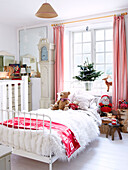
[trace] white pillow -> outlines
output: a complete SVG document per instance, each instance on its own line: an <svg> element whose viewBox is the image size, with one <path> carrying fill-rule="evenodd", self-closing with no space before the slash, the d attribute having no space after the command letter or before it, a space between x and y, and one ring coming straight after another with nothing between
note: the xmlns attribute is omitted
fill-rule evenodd
<svg viewBox="0 0 128 170"><path fill-rule="evenodd" d="M90 104L90 100L88 100L88 98L84 96L80 95L74 95L73 100L78 102L79 104L80 109L87 110L89 108Z"/></svg>
<svg viewBox="0 0 128 170"><path fill-rule="evenodd" d="M98 107L99 103L100 97L95 97L90 103L90 108L92 108L92 109L96 107Z"/></svg>
<svg viewBox="0 0 128 170"><path fill-rule="evenodd" d="M87 110L90 106L90 102L95 99L95 97L87 92L85 91L78 90L80 91L76 91L70 94L69 96L70 102L78 101L77 102L79 103L80 109Z"/></svg>
<svg viewBox="0 0 128 170"><path fill-rule="evenodd" d="M88 106L86 102L80 102L79 105L80 109L84 110L88 110Z"/></svg>
<svg viewBox="0 0 128 170"><path fill-rule="evenodd" d="M68 98L69 98L69 99L71 103L75 101L75 94L73 93L71 93Z"/></svg>

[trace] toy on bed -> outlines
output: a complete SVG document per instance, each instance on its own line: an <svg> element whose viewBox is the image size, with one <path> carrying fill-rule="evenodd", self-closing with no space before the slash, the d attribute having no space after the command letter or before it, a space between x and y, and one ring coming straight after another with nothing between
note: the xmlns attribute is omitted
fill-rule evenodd
<svg viewBox="0 0 128 170"><path fill-rule="evenodd" d="M68 97L70 94L70 92L61 92L60 94L60 98L55 104L51 105L51 110L60 110L58 109L64 110L68 110L69 108L69 101Z"/></svg>
<svg viewBox="0 0 128 170"><path fill-rule="evenodd" d="M99 104L101 113L101 116L105 116L108 114L105 115L104 111L105 112L111 112L112 110L112 103L110 103L110 99L108 95L103 95L101 98L101 100Z"/></svg>
<svg viewBox="0 0 128 170"><path fill-rule="evenodd" d="M69 104L69 108L73 110L77 110L81 107L79 107L79 102L75 101Z"/></svg>

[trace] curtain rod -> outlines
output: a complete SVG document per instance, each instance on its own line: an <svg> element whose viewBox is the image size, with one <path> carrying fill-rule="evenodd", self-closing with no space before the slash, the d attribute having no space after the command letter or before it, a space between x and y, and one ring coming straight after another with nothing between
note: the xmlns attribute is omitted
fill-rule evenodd
<svg viewBox="0 0 128 170"><path fill-rule="evenodd" d="M113 15L103 16L94 18L90 18L86 19L73 21L67 22L56 24L52 24L51 26L65 25L68 24L82 22L92 20L100 19L105 18L107 18L112 17L117 15L115 14ZM122 15L127 15L127 12L123 13L120 14Z"/></svg>

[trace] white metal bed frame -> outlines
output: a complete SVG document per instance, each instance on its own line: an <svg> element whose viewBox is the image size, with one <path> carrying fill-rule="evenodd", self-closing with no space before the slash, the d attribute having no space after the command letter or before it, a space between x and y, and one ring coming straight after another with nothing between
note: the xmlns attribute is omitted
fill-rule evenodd
<svg viewBox="0 0 128 170"><path fill-rule="evenodd" d="M39 130L37 130L38 126L38 117L40 117L40 118L43 122L43 135L44 133L44 121L46 117L50 122L49 135L49 142L50 144L51 136L51 128L52 122L50 117L44 114L41 114L29 112L24 112L9 110L0 110L2 115L5 114L9 115L6 117L8 117L7 122L7 129L8 127L8 122L10 115L11 114L12 114L11 118L14 118L15 116L19 118L21 114L23 118L24 116L24 125L23 129L26 130L25 127L25 121L26 115L28 115L30 119L30 134L32 130L31 129L31 120L33 117L31 116L35 116L37 121L36 122L36 129L35 131L34 129L35 133ZM49 151L49 156L43 156L39 155L29 152L21 150L20 150L13 148L12 153L17 155L32 159L42 162L50 164L49 165L49 170L52 170L52 163L54 163L58 158L57 156L53 155L52 156L51 149ZM20 130L19 125L19 119L18 122L18 130ZM0 125L0 126L4 126L3 123L3 119L2 121L2 125ZM11 127L14 128L14 125ZM42 120L41 118L42 116Z"/></svg>
<svg viewBox="0 0 128 170"><path fill-rule="evenodd" d="M52 122L50 117L44 114L33 113L31 112L26 112L28 111L27 109L28 105L24 104L27 102L24 98L25 96L25 99L28 95L24 95L24 93L27 94L26 93L28 94L27 90L28 84L24 82L27 82L25 78L24 80L20 81L6 81L0 82L0 91L1 95L0 100L0 120L2 123L0 126L4 126L3 123L4 120L7 120L7 129L8 127L8 121L10 118L14 118L15 116L19 118L21 114L24 118L24 121L27 114L28 116L29 114L30 122L30 132L32 131L31 128L31 122L32 116L35 116L37 121L38 119L38 117L42 117L43 125L43 133L44 131L44 121L46 117L50 122L49 137L49 142L50 144L51 136L51 126ZM17 155L32 159L46 163L50 164L49 165L49 170L52 170L52 163L54 163L58 158L57 156L53 155L52 156L51 149L50 149L48 157L39 155L29 152L13 148L12 153ZM21 85L21 90L20 88L21 96L21 111L18 111L18 83L22 84ZM12 109L12 84L15 84L15 111L13 110ZM36 127L35 134L38 130L37 129L38 125L37 124L38 122L36 121ZM7 94L8 92L9 102L7 102L7 101ZM25 120L24 123L24 130L26 130L25 127ZM18 122L18 131L19 129L19 120ZM8 86L8 91L7 88L7 84ZM14 126L11 127L14 128ZM22 86L24 85L25 87ZM10 109L7 109L8 108Z"/></svg>

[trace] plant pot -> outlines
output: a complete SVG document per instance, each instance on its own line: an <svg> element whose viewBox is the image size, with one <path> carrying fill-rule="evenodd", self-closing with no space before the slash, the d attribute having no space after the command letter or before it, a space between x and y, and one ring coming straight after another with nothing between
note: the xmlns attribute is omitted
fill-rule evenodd
<svg viewBox="0 0 128 170"><path fill-rule="evenodd" d="M92 82L91 81L87 81L86 83L85 81L85 90L87 91L91 91L92 87Z"/></svg>

